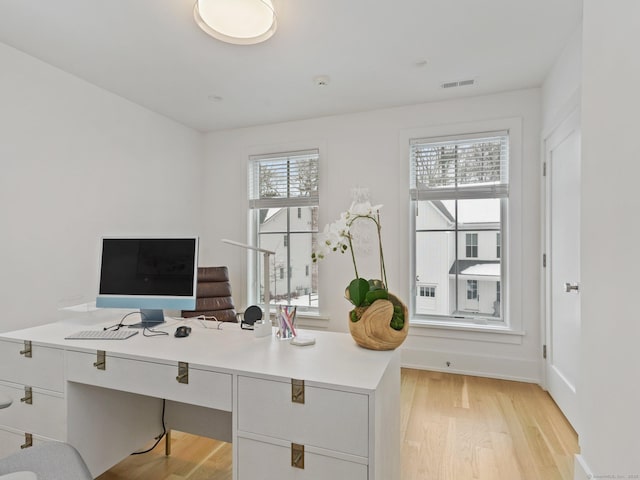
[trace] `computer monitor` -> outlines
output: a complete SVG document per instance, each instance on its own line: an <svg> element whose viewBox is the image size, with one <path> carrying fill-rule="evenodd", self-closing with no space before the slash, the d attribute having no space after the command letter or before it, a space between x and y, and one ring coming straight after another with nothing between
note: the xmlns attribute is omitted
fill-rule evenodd
<svg viewBox="0 0 640 480"><path fill-rule="evenodd" d="M96 300L96 306L103 308L127 308L140 309L142 323L131 326L140 327L148 327L164 323L164 310L195 310L196 298L198 255L198 237L136 238L121 238L107 237L102 239L99 290Z"/></svg>

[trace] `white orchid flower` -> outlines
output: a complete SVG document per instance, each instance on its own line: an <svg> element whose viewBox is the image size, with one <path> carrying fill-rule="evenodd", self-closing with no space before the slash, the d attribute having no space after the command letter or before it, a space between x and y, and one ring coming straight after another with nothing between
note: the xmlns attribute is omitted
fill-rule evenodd
<svg viewBox="0 0 640 480"><path fill-rule="evenodd" d="M381 279L386 285L386 278L380 233L381 227L379 221L378 211L382 208L382 204L372 205L369 200L362 202L353 202L350 207L346 212L342 212L337 220L325 226L323 232L318 234L316 250L312 254L312 258L314 262L325 258L326 254L331 251L344 253L350 251L356 277L358 279L358 273L355 256L353 249L353 239L351 229L352 225L356 220L368 218L374 222L377 228L380 261L381 267Z"/></svg>
<svg viewBox="0 0 640 480"><path fill-rule="evenodd" d="M376 213L383 205L378 205L372 206L368 200L364 202L352 203L351 207L349 208L349 212L350 216L370 216Z"/></svg>

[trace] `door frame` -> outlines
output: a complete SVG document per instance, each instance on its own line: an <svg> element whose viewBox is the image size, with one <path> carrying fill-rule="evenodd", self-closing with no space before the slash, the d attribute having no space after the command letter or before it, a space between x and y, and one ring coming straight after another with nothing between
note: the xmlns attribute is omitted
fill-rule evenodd
<svg viewBox="0 0 640 480"><path fill-rule="evenodd" d="M553 127L543 133L541 144L541 202L542 206L541 231L542 253L540 261L541 271L541 309L543 313L541 325L540 350L541 366L540 370L541 376L541 386L548 391L547 364L550 360L545 347L550 344L550 334L549 323L551 319L551 266L549 256L551 248L551 209L549 181L550 181L549 152L548 144L552 138L558 136L565 140L576 128L580 128L580 103L576 101L570 104L561 118Z"/></svg>

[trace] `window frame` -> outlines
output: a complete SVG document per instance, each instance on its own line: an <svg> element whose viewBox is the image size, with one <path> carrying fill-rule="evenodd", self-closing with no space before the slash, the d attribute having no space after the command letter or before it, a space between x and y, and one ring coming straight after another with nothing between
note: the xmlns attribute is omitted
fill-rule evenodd
<svg viewBox="0 0 640 480"><path fill-rule="evenodd" d="M275 255L271 257L271 286L276 275L279 280L287 280L287 295L297 292L291 282L293 271L292 259L290 253L293 236L298 234L311 235L311 252L314 247L315 237L319 232L320 218L319 220L321 175L320 168L323 149L314 146L310 148L285 148L275 153L264 153L260 148L248 153L246 167L248 188L247 189L248 236L250 245L259 246L261 235L281 235L283 245L287 252L286 259L282 267L275 265ZM277 198L265 198L265 204L260 206L260 199L251 191L257 188L254 177L261 161L289 160L302 156L314 156L317 179L314 193L311 197L315 202L304 196ZM263 262L257 252L249 251L247 269L247 290L246 295L248 304L263 304L262 282L263 276L262 272ZM287 218L286 227L278 231L260 232L260 209L279 208L284 210ZM322 319L320 315L319 270L315 270L316 277L304 291L315 297L316 306L306 306L298 308L298 316L305 316ZM314 218L308 230L295 229L293 225L293 218L301 219L304 206L312 209ZM314 272L310 272L308 276L303 274L303 278L313 277ZM298 269L305 273L302 262ZM272 297L272 308L274 305L274 298Z"/></svg>
<svg viewBox="0 0 640 480"><path fill-rule="evenodd" d="M478 232L465 232L465 258L478 258Z"/></svg>
<svg viewBox="0 0 640 480"><path fill-rule="evenodd" d="M523 334L520 328L520 321L513 322L507 295L507 288L511 289L512 279L509 273L508 245L502 245L500 262L501 268L500 281L502 297L506 301L500 302L501 316L497 320L489 316L467 315L437 315L426 313L416 314L416 267L415 263L416 247L416 218L418 201L410 197L409 202L411 209L409 226L410 248L408 259L411 274L408 285L410 302L410 317L411 325L418 326L433 326L474 331L489 331L493 332ZM507 119L506 124L494 129L474 128L449 133L442 131L445 127L437 127L438 134L434 135L430 134L431 129L414 129L403 134L408 170L411 173L411 142L418 140L466 139L499 134L504 134L509 149L507 187L510 193L500 200L500 229L499 234L504 243L510 238L509 229L511 229L510 206L513 201L512 187L514 182L512 172L519 171L519 155L517 167L513 168L513 142L521 142L520 119ZM468 198L463 195L459 200ZM516 182L519 188L520 183Z"/></svg>
<svg viewBox="0 0 640 480"><path fill-rule="evenodd" d="M435 292L436 290L436 286L434 285L429 285L419 284L421 285L417 285L419 293L418 294L419 296L429 298L435 298L436 296ZM425 292L424 296L423 292Z"/></svg>

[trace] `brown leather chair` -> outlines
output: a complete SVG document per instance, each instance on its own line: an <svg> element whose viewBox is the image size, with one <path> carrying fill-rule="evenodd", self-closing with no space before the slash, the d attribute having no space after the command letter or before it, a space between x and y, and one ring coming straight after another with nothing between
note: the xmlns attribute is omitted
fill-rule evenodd
<svg viewBox="0 0 640 480"><path fill-rule="evenodd" d="M224 322L238 322L237 317L232 297L231 288L227 266L220 266L218 267L198 267L198 274L196 296L196 310L190 311L182 311L182 317L195 317L199 316L214 317L219 321Z"/></svg>
<svg viewBox="0 0 640 480"><path fill-rule="evenodd" d="M204 316L206 320L214 320L214 318L221 322L238 322L234 304L233 302L227 266L219 266L217 267L199 267L198 272L196 296L196 310L190 311L182 310L181 315L184 318ZM171 430L168 430L165 435L165 455L171 455Z"/></svg>

